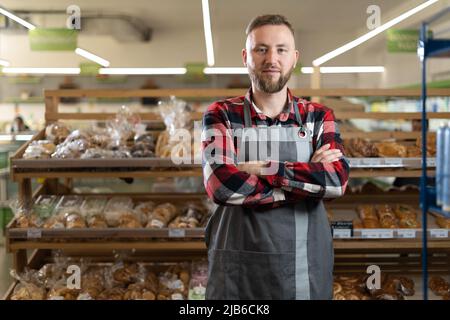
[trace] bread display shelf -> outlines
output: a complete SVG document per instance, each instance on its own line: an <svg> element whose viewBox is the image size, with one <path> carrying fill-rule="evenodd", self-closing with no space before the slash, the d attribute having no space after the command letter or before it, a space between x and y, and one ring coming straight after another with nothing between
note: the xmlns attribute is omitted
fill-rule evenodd
<svg viewBox="0 0 450 320"><path fill-rule="evenodd" d="M204 239L204 228L163 228L159 229L139 228L118 228L98 229L90 228L68 229L52 229L34 228L26 229L13 227L7 230L7 236L11 239L32 239L34 240L63 239L71 241L75 240L92 239L100 239L104 240L111 239L156 239L178 239L182 238L186 239L195 238Z"/></svg>
<svg viewBox="0 0 450 320"><path fill-rule="evenodd" d="M80 229L38 230L16 229L11 223L6 233L6 249L13 254L14 267L20 271L27 265L27 251L34 249L41 251L57 249L67 252L97 253L102 250L110 253L116 250L133 250L147 253L147 255L174 259L181 256L196 255L206 257L206 248L203 228L178 230L160 229L108 229L98 230ZM70 194L73 187L71 179L82 178L139 178L162 177L201 177L202 172L200 164L175 165L168 159L153 158L103 159L69 159L26 160L21 158L30 141L18 150L11 160L11 177L19 183L19 199L27 201L33 198L31 179L46 178L46 185L53 186L50 194L61 194L59 182L65 179L64 184ZM62 113L59 107L61 97L104 97L115 98L168 97L174 95L179 98L192 97L213 98L235 96L245 94L246 89L225 90L207 89L115 90L46 90L44 94L46 107L45 114L46 124L61 120L109 120L114 114L100 113ZM334 239L334 246L337 254L363 254L392 252L417 254L421 252L421 240L417 237L409 239ZM373 164L376 160L379 167L370 166L369 169L358 164L351 171L351 177L421 177L417 159L402 159L403 168L398 166L398 160L376 159L366 159ZM420 90L324 89L320 90L298 89L292 92L299 96L333 97L340 96L420 97ZM335 110L336 117L340 120L351 119L384 119L388 120L403 119L420 119L422 113L391 113L383 112L375 113L356 111L346 112ZM450 251L450 241L446 239L430 239L429 244L430 249L445 252ZM141 113L141 120L161 121L160 115L154 113ZM430 93L436 96L450 96L450 89L433 89ZM450 118L450 113L429 113L429 118ZM42 129L32 140L44 139L46 133ZM190 116L193 120L201 118L202 112L195 112ZM410 133L397 133L409 138ZM363 163L360 158L352 161ZM431 169L430 176L435 172Z"/></svg>

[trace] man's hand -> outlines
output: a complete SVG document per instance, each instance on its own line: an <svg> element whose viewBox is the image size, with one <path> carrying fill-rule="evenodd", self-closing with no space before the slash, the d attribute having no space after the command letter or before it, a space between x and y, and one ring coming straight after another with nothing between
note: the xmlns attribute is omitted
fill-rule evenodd
<svg viewBox="0 0 450 320"><path fill-rule="evenodd" d="M330 149L330 144L325 144L314 152L310 162L317 162L330 163L338 160L343 156L342 152L338 149Z"/></svg>
<svg viewBox="0 0 450 320"><path fill-rule="evenodd" d="M254 174L260 176L262 175L262 170L270 166L270 162L268 161L250 161L248 162L243 162L238 164L237 166L238 170L243 171L244 171L250 174Z"/></svg>

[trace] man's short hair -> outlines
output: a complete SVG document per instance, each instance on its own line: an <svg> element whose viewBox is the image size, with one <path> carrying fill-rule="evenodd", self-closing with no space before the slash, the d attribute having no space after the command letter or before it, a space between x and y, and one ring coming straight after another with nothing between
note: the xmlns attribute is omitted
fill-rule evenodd
<svg viewBox="0 0 450 320"><path fill-rule="evenodd" d="M289 29L292 33L293 37L294 35L294 30L292 26L287 19L283 15L273 14L269 14L265 15L261 15L254 18L249 24L246 29L246 34L247 36L255 29L265 25L284 25L289 28Z"/></svg>

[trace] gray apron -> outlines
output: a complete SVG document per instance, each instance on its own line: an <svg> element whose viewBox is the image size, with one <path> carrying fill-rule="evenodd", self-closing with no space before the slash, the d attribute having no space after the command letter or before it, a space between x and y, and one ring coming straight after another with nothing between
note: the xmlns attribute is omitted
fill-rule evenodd
<svg viewBox="0 0 450 320"><path fill-rule="evenodd" d="M206 292L206 299L332 299L333 271L333 249L331 232L322 201L305 200L268 210L260 211L240 206L217 206L207 225L205 238L208 249L209 268L208 273L209 277ZM309 162L312 154L312 130L305 127L302 123L297 104L294 99L295 114L299 127L266 126L252 127L250 113L250 107L245 99L244 112L245 120L238 158L248 161L256 160L273 160L297 162ZM267 146L268 156L258 158L258 152L254 152L258 141L252 141L252 137L262 137ZM274 146L279 148L279 159L271 158ZM271 141L270 137L276 136L278 141Z"/></svg>

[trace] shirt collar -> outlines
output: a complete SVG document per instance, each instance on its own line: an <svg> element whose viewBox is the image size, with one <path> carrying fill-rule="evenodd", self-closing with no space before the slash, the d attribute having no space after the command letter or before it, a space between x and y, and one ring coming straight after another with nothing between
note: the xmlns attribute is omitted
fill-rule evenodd
<svg viewBox="0 0 450 320"><path fill-rule="evenodd" d="M295 120L295 112L293 102L293 97L291 92L288 87L287 92L288 99L285 106L282 111L277 117L281 122L285 122L291 117ZM255 104L252 99L252 92L251 87L247 92L244 98L248 103L250 107L250 114L252 119L257 118L261 120L267 120L267 116L263 114L261 110Z"/></svg>

